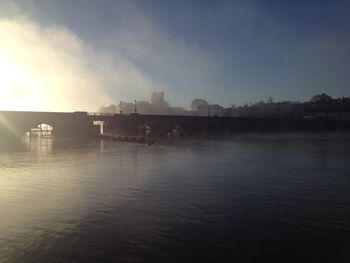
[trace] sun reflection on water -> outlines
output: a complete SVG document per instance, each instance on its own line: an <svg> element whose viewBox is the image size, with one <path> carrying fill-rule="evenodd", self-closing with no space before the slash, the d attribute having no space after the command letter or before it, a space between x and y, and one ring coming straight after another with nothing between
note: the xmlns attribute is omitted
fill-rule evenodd
<svg viewBox="0 0 350 263"><path fill-rule="evenodd" d="M40 154L44 154L51 153L53 150L53 137L41 137L35 138L25 137L24 140L25 145L27 149L31 152L35 152Z"/></svg>

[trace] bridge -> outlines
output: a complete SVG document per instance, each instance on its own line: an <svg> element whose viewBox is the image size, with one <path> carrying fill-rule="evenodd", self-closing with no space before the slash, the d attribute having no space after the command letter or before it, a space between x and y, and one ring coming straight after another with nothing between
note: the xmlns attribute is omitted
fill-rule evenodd
<svg viewBox="0 0 350 263"><path fill-rule="evenodd" d="M153 134L160 136L164 135L176 128L188 134L197 134L207 132L215 132L233 130L243 130L250 126L251 119L240 119L220 117L182 116L157 115L127 114L109 114L78 112L37 112L15 111L0 111L0 140L15 139L22 138L27 132L41 124L47 124L53 128L53 135L59 137L82 138L87 138L98 137L100 134L100 126L95 124L103 125L103 131L116 134L127 134L134 135L142 133L145 126L150 127Z"/></svg>
<svg viewBox="0 0 350 263"><path fill-rule="evenodd" d="M246 118L219 117L197 116L187 116L165 115L155 115L133 114L97 114L88 116L93 120L103 122L104 126L104 132L108 133L125 134L137 134L147 125L155 136L163 136L172 131L176 128L181 130L182 133L193 135L208 133L214 133L240 131L246 129L252 124L253 124L252 119ZM256 123L257 120L253 121Z"/></svg>
<svg viewBox="0 0 350 263"><path fill-rule="evenodd" d="M129 135L144 135L145 127L149 127L155 136L163 136L177 128L184 134L193 135L205 134L234 133L239 132L271 130L269 131L284 130L307 129L350 129L350 122L333 122L326 120L276 119L235 118L229 117L189 116L155 115L131 114L107 114L80 112L36 112L14 111L0 111L0 141L23 138L24 135L33 128L37 128L39 124L45 124L50 125L53 129L53 135L58 137L81 138L95 138L100 136L100 128L97 124L102 126L105 133Z"/></svg>

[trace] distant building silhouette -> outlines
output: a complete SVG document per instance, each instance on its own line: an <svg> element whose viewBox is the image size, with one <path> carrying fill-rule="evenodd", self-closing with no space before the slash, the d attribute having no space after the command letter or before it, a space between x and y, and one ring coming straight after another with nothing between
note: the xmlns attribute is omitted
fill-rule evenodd
<svg viewBox="0 0 350 263"><path fill-rule="evenodd" d="M320 118L332 120L350 120L350 97L334 99L330 96L323 93L315 95L308 102L294 102L290 101L274 102L273 98L269 97L265 103L262 99L255 103L247 103L241 106L232 105L231 107L225 108L217 104L209 104L206 100L197 98L192 101L191 106L191 110L189 111L181 107L172 107L165 100L165 96L164 91L159 92L153 91L151 94L151 104L147 101L124 102L120 102L118 106L113 104L99 109L100 113L121 113L128 114L135 113L135 106L139 114L168 115L185 115L198 116L252 118L285 119L316 119Z"/></svg>
<svg viewBox="0 0 350 263"><path fill-rule="evenodd" d="M153 91L151 94L151 104L156 107L161 107L165 106L164 95L164 91L159 92Z"/></svg>

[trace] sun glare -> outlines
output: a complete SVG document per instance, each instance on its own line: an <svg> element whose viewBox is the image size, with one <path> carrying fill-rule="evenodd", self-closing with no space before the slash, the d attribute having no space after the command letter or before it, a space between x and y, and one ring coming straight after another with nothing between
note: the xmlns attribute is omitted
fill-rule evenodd
<svg viewBox="0 0 350 263"><path fill-rule="evenodd" d="M35 45L29 45L32 41L28 35L28 30L19 30L19 27L10 23L2 22L0 25L0 90L1 94L0 99L0 110L37 110L42 107L46 99L45 91L42 79L36 74L34 65L35 60L39 62L42 58L36 56L34 61L32 56L35 56Z"/></svg>
<svg viewBox="0 0 350 263"><path fill-rule="evenodd" d="M29 69L17 64L10 59L0 55L0 70L1 74L0 81L0 90L1 94L0 101L0 106L2 110L33 110L40 107L40 101L43 100L45 101L44 93L40 92L41 83Z"/></svg>
<svg viewBox="0 0 350 263"><path fill-rule="evenodd" d="M0 19L0 110L35 111L60 111L93 110L110 101L104 90L105 83L112 79L109 74L110 68L104 66L100 69L94 66L101 58L93 52L72 32L62 27L44 27L35 22L20 18L11 20Z"/></svg>

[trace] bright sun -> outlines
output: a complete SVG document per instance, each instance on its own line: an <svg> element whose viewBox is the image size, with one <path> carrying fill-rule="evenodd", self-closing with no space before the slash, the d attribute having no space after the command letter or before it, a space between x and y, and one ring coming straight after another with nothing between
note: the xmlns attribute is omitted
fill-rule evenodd
<svg viewBox="0 0 350 263"><path fill-rule="evenodd" d="M41 88L43 85L35 75L27 68L11 60L11 58L0 55L0 70L1 74L0 81L0 90L1 94L0 99L0 105L1 109L12 110L34 110L35 108L39 108L42 100L45 101L44 93L41 92Z"/></svg>

